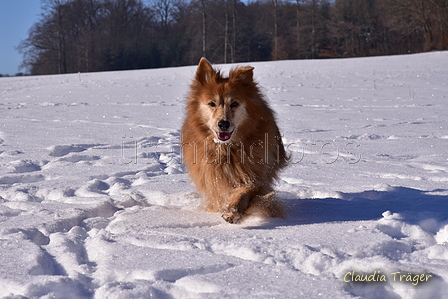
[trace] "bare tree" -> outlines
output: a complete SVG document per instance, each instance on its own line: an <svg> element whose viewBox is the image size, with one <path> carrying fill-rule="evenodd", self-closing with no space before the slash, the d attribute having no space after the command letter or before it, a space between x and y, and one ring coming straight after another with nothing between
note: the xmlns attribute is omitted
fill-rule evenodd
<svg viewBox="0 0 448 299"><path fill-rule="evenodd" d="M230 0L225 0L225 24L224 43L224 63L227 63L227 55L228 41L229 25L228 6L228 1Z"/></svg>
<svg viewBox="0 0 448 299"><path fill-rule="evenodd" d="M66 2L62 0L46 0L42 2L44 12L41 17L40 21L34 24L30 31L28 38L23 41L19 44L18 49L25 57L22 67L29 67L31 72L37 67L42 67L42 73L67 73L67 53L66 40L68 33L66 23Z"/></svg>
<svg viewBox="0 0 448 299"><path fill-rule="evenodd" d="M296 30L297 48L297 58L300 58L300 52L301 54L300 47L300 0L296 0Z"/></svg>
<svg viewBox="0 0 448 299"><path fill-rule="evenodd" d="M155 0L153 5L153 9L155 10L164 32L166 35L168 32L168 25L173 13L174 5L172 0Z"/></svg>
<svg viewBox="0 0 448 299"><path fill-rule="evenodd" d="M279 59L339 57L412 53L427 50L448 48L448 0L297 0L293 1L267 0L246 1L238 0L42 0L44 12L39 20L30 28L28 37L16 47L23 55L23 65L31 74L41 74L145 68L191 64L196 63L201 55L215 62L231 62Z"/></svg>
<svg viewBox="0 0 448 299"><path fill-rule="evenodd" d="M278 53L279 49L278 42L278 5L277 0L273 0L274 6L274 47L272 58L273 60L277 60L278 58Z"/></svg>
<svg viewBox="0 0 448 299"><path fill-rule="evenodd" d="M411 14L417 21L420 25L423 30L425 40L425 44L424 49L427 51L434 49L433 24L432 19L434 14L431 10L431 2L426 0L396 0L391 3L394 9L405 11Z"/></svg>
<svg viewBox="0 0 448 299"><path fill-rule="evenodd" d="M237 31L236 22L236 1L238 0L232 0L232 35L231 54L231 62L234 63L235 61L236 42L236 35Z"/></svg>
<svg viewBox="0 0 448 299"><path fill-rule="evenodd" d="M207 26L206 19L206 11L205 0L201 0L202 16L202 57L206 57L206 24Z"/></svg>
<svg viewBox="0 0 448 299"><path fill-rule="evenodd" d="M316 14L317 2L316 0L312 0L311 9L311 26L312 30L311 33L311 58L313 59L315 58L316 48L315 50L316 42Z"/></svg>

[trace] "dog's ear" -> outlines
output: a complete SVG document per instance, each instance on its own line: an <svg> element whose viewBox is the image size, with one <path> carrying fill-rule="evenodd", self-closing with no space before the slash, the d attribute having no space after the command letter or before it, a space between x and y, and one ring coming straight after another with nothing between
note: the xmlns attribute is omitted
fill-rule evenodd
<svg viewBox="0 0 448 299"><path fill-rule="evenodd" d="M199 61L198 67L196 73L196 78L195 76L196 81L202 84L203 85L210 81L214 78L215 72L212 66L209 61L205 58L201 58L200 63Z"/></svg>
<svg viewBox="0 0 448 299"><path fill-rule="evenodd" d="M243 83L253 83L253 71L254 67L249 66L245 66L245 67L236 68L230 72L229 77L232 80L239 81Z"/></svg>

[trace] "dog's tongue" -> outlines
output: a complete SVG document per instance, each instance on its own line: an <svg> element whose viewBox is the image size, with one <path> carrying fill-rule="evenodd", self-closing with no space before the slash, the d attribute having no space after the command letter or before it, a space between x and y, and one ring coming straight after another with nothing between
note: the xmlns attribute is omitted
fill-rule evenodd
<svg viewBox="0 0 448 299"><path fill-rule="evenodd" d="M231 137L231 133L229 132L220 132L219 131L218 136L219 139L224 141L229 139Z"/></svg>

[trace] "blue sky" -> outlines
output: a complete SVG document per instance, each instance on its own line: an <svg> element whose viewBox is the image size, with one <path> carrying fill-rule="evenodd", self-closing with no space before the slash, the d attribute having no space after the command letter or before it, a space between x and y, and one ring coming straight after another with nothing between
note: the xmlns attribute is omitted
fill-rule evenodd
<svg viewBox="0 0 448 299"><path fill-rule="evenodd" d="M15 48L20 42L22 40L26 39L28 35L28 31L31 27L39 18L41 11L41 0L0 0L0 70L0 74L6 74L13 75L19 72L19 66L22 61L22 56Z"/></svg>

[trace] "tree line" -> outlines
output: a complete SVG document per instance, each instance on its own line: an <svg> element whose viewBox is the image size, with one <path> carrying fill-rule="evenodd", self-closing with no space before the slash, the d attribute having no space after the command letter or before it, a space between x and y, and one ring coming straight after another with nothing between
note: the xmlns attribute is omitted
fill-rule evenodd
<svg viewBox="0 0 448 299"><path fill-rule="evenodd" d="M32 75L46 74L153 68L196 64L200 57L206 57L214 63L225 63L287 59L310 59L402 54L448 49L448 0L255 0L247 2L235 0L42 0L43 15L32 27L27 38L17 47L24 57L22 66Z"/></svg>

